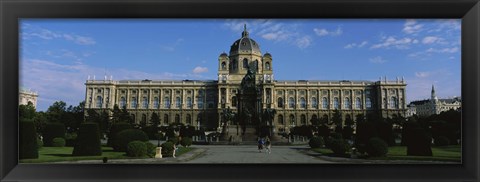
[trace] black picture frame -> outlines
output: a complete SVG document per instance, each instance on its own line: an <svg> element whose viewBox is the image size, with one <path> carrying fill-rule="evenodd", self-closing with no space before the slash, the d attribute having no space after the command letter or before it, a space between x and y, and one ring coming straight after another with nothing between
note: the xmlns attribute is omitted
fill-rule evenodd
<svg viewBox="0 0 480 182"><path fill-rule="evenodd" d="M37 1L25 0L0 0L0 59L0 181L7 181L168 181L315 181L456 181L469 182L479 181L479 148L479 106L480 34L480 5L478 0L315 0L289 1L273 0L248 0L244 1L226 0L204 0L200 1L188 0L173 1L169 0L154 1L150 0L137 1L131 0L124 1L90 0L41 0ZM19 18L462 18L462 24L462 83L462 164L440 165L417 165L403 164L399 165L377 164L373 165L297 164L268 164L263 165L241 164L220 164L212 165L206 164L184 165L172 164L152 165L130 164L132 165L104 164L64 165L46 164L18 164L18 124L19 44Z"/></svg>

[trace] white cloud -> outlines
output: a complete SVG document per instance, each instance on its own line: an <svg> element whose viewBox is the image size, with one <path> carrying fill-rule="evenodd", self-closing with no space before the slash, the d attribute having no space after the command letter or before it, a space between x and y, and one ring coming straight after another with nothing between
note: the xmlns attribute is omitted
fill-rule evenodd
<svg viewBox="0 0 480 182"><path fill-rule="evenodd" d="M382 64L388 61L379 56L376 57L372 58L371 58L368 60L372 63L378 64Z"/></svg>
<svg viewBox="0 0 480 182"><path fill-rule="evenodd" d="M422 26L422 24L418 24L416 20L408 19L405 23L402 31L405 33L410 34L418 33L418 32L422 31L423 24Z"/></svg>
<svg viewBox="0 0 480 182"><path fill-rule="evenodd" d="M193 69L193 73L198 74L208 72L208 68L206 67L202 67L198 66Z"/></svg>
<svg viewBox="0 0 480 182"><path fill-rule="evenodd" d="M405 37L405 38L398 39L392 36L388 37L386 37L382 39L383 42L376 44L375 44L370 47L372 49L383 48L387 48L408 49L411 44L417 44L419 41L415 39Z"/></svg>
<svg viewBox="0 0 480 182"><path fill-rule="evenodd" d="M431 73L429 72L415 72L415 76L418 78L425 78L429 76L430 76Z"/></svg>
<svg viewBox="0 0 480 182"><path fill-rule="evenodd" d="M303 36L305 37L298 38L296 41L297 46L300 48L305 48L310 46L312 42L312 40L310 36Z"/></svg>
<svg viewBox="0 0 480 182"><path fill-rule="evenodd" d="M433 43L440 44L446 44L445 40L442 38L434 36L427 36L423 38L422 43L425 44L435 44Z"/></svg>
<svg viewBox="0 0 480 182"><path fill-rule="evenodd" d="M70 41L76 44L83 45L92 45L96 44L96 42L92 37L82 36L76 34L70 33L66 33L58 32L38 27L33 27L29 25L27 26L22 26L21 35L23 40L24 39L29 39L33 37L34 37L46 40L58 39L62 39L68 41Z"/></svg>
<svg viewBox="0 0 480 182"><path fill-rule="evenodd" d="M356 44L358 43L351 43L344 46L345 49L356 48L354 47L361 48L368 44L368 41L363 41L363 42Z"/></svg>
<svg viewBox="0 0 480 182"><path fill-rule="evenodd" d="M314 28L313 30L317 36L321 36L320 37L329 35L332 36L338 36L342 34L343 32L342 28L340 27L339 26L336 30L328 31L327 29L323 28Z"/></svg>
<svg viewBox="0 0 480 182"><path fill-rule="evenodd" d="M281 23L276 20L266 19L258 19L256 20L226 20L223 27L235 32L239 34L244 30L244 25L247 24L247 29L250 34L250 36L254 35L262 38L269 41L280 42L285 42L302 49L309 47L312 44L313 40L303 33L298 29L299 24L291 23L293 24L287 24Z"/></svg>
<svg viewBox="0 0 480 182"><path fill-rule="evenodd" d="M455 53L459 51L459 48L457 47L453 47L451 48L442 48L438 49L434 48L430 48L425 52L438 53Z"/></svg>
<svg viewBox="0 0 480 182"><path fill-rule="evenodd" d="M168 45L160 45L161 50L169 52L171 52L175 51L178 46L182 44L181 43L185 40L182 38L178 38L175 42Z"/></svg>

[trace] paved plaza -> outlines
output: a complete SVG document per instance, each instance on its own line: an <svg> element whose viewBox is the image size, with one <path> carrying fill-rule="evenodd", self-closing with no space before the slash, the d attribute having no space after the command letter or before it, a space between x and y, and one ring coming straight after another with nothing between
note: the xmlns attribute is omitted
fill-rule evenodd
<svg viewBox="0 0 480 182"><path fill-rule="evenodd" d="M203 146L195 146L196 148L205 149L205 152L204 152L195 158L184 162L189 163L330 163L330 162L319 159L301 152L302 150L307 148L307 146L272 146L272 153L267 153L264 149L261 153L255 145L207 145Z"/></svg>

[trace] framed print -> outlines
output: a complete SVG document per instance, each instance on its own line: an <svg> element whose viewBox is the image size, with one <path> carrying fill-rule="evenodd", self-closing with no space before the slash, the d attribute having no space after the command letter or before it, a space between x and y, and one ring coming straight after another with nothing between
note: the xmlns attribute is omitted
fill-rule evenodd
<svg viewBox="0 0 480 182"><path fill-rule="evenodd" d="M380 181L478 181L478 52L478 1L337 1L308 1L304 2L256 1L237 2L229 1L178 2L160 1L4 1L0 4L2 12L0 124L1 133L0 178L5 181L44 181L55 180L78 181L97 180L176 181L212 180L253 181L278 180L301 181L352 181L357 180Z"/></svg>

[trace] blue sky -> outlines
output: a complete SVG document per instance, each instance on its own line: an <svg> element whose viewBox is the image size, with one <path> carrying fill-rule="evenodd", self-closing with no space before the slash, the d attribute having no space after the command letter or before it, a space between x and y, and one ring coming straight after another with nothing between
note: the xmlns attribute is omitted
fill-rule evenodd
<svg viewBox="0 0 480 182"><path fill-rule="evenodd" d="M39 92L38 110L46 110L54 101L63 100L69 105L75 105L84 100L86 78L95 75L96 79L104 79L104 75L112 76L114 80L135 79L217 79L217 57L223 52L228 52L231 44L241 36L245 23L251 37L259 43L262 53L268 52L272 54L275 79L284 80L366 80L375 81L385 75L390 81L403 76L407 83L407 101L430 98L431 84L435 84L438 97L460 96L461 90L461 41L461 21L449 19L442 20L410 19L354 19L350 20L328 19L189 19L38 19L21 19L20 24L20 86Z"/></svg>

